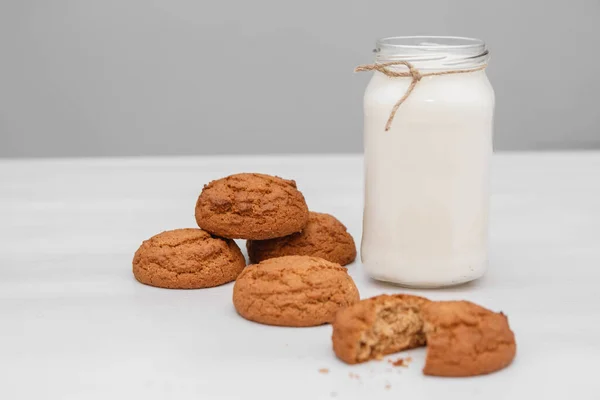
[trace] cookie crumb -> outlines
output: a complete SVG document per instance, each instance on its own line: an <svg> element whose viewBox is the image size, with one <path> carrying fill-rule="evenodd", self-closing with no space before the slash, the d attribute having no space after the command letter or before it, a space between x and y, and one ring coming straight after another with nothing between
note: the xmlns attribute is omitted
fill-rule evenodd
<svg viewBox="0 0 600 400"><path fill-rule="evenodd" d="M317 371L322 374L327 374L329 373L329 369L327 368L322 368Z"/></svg>
<svg viewBox="0 0 600 400"><path fill-rule="evenodd" d="M385 388L386 390L390 390L391 386L389 383L386 383Z"/></svg>
<svg viewBox="0 0 600 400"><path fill-rule="evenodd" d="M358 379L356 380L360 379L360 376L359 375L352 372L350 372L349 375L350 379Z"/></svg>
<svg viewBox="0 0 600 400"><path fill-rule="evenodd" d="M395 360L390 359L387 361L393 365L393 366L398 367L406 367L408 366L409 358L399 358Z"/></svg>

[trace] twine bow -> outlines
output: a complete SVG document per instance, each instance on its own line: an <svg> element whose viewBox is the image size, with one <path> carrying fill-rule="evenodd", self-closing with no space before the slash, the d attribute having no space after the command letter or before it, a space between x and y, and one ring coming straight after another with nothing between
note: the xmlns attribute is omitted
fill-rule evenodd
<svg viewBox="0 0 600 400"><path fill-rule="evenodd" d="M391 62L362 65L355 68L355 72L372 71L378 71L389 77L395 78L410 77L412 78L409 86L405 93L395 104L391 111L385 127L386 132L390 130L392 122L398 109L414 90L416 85L423 77L475 72L487 68L486 64L472 69L452 70L422 73L413 66L413 64L407 61L395 61ZM395 71L389 68L389 66L404 65L409 71Z"/></svg>

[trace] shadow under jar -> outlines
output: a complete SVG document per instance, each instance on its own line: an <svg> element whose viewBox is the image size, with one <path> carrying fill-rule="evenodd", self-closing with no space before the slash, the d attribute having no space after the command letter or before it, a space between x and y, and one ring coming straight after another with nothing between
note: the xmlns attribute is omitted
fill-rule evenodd
<svg viewBox="0 0 600 400"><path fill-rule="evenodd" d="M492 147L494 92L484 70L490 57L485 44L482 40L454 37L395 37L378 40L376 51L376 64L398 61L408 61L423 77L415 83L414 89L397 109L388 131L386 125L393 107L407 92L414 77L391 77L380 71L375 71L364 95L365 197L361 258L368 274L373 278L411 287L431 288L455 285L476 279L485 273L488 255L489 169ZM386 66L388 71L408 72L405 65Z"/></svg>

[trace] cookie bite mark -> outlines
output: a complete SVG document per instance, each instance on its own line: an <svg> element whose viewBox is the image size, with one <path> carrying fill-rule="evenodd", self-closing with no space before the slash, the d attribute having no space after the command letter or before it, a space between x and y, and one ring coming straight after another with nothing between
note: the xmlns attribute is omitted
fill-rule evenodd
<svg viewBox="0 0 600 400"><path fill-rule="evenodd" d="M341 311L337 314L334 322L332 339L334 352L342 361L351 364L361 363L373 359L380 359L384 355L425 345L425 336L423 332L423 321L420 315L420 308L430 300L416 296L399 294L397 295L382 295L363 300L356 304Z"/></svg>
<svg viewBox="0 0 600 400"><path fill-rule="evenodd" d="M195 215L197 223L201 228L218 236L230 238L262 240L285 236L302 230L308 221L308 210L303 195L297 190L295 182L270 175L243 173L230 176L211 182L204 187L196 203Z"/></svg>

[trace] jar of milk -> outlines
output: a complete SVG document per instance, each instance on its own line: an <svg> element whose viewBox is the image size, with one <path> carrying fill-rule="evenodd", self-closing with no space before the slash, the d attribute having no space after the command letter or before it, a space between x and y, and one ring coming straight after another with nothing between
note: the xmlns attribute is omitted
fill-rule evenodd
<svg viewBox="0 0 600 400"><path fill-rule="evenodd" d="M361 68L375 71L364 96L365 198L361 257L366 270L373 278L412 287L431 288L458 284L476 279L486 271L488 255L489 169L492 146L494 92L484 70L490 56L482 40L454 37L391 37L377 41L375 63Z"/></svg>

